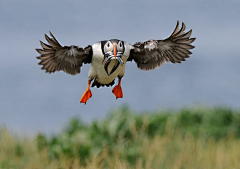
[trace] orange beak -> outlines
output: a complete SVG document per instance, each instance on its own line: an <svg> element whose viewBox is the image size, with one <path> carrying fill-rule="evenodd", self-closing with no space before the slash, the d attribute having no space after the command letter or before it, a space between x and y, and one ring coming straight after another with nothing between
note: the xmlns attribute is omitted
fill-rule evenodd
<svg viewBox="0 0 240 169"><path fill-rule="evenodd" d="M114 57L116 58L117 49L115 48L117 48L117 44L114 44Z"/></svg>

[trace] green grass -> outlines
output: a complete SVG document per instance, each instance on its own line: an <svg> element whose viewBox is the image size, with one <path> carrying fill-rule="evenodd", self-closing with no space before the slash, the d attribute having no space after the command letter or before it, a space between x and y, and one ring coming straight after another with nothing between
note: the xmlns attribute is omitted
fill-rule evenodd
<svg viewBox="0 0 240 169"><path fill-rule="evenodd" d="M240 111L229 109L231 108L188 108L175 111L166 110L164 111L144 113L133 113L127 106L113 111L104 120L94 121L90 124L85 124L77 118L73 118L60 134L48 138L43 134L39 133L35 138L19 138L10 134L4 127L0 131L0 168L5 169L43 169L84 168L88 169L105 168L138 168L169 169L173 168L180 169L198 169L207 168L212 169L235 168L239 168L240 164Z"/></svg>

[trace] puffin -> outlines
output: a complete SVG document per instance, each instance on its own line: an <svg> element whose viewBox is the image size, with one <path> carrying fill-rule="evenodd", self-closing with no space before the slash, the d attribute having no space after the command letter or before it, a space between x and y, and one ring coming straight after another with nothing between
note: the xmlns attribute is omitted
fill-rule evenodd
<svg viewBox="0 0 240 169"><path fill-rule="evenodd" d="M62 71L71 75L80 74L83 64L91 64L88 75L88 83L87 88L79 102L85 104L92 95L90 88L90 86L99 88L105 86L109 87L115 85L115 79L118 78L118 83L112 90L112 91L116 98L122 98L123 94L121 85L121 81L125 73L125 69L126 63L134 61L139 69L147 71L155 69L168 62L175 63L180 63L190 57L192 53L190 50L194 48L192 44L196 38L190 38L193 29L185 32L186 27L183 21L180 27L178 20L176 26L172 33L168 38L161 40L155 40L151 39L144 42L137 42L132 45L125 41L114 39L99 41L91 45L89 45L84 48L75 45L67 46L62 46L49 30L50 37L45 34L46 44L40 40L41 48L35 50L41 55L35 58L40 59L39 65L42 65L41 69L45 70L46 73L53 73L57 71Z"/></svg>

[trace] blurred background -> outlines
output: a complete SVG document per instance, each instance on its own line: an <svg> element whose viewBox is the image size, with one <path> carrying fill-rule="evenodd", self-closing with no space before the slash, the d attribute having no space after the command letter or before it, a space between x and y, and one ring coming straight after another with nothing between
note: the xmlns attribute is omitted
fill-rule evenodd
<svg viewBox="0 0 240 169"><path fill-rule="evenodd" d="M0 86L0 126L5 125L11 130L29 134L33 134L40 131L46 133L58 133L72 116L79 117L85 122L104 118L110 110L117 108L124 104L129 105L133 111L152 111L160 109L174 109L196 105L213 106L226 106L236 109L240 109L240 78L239 74L240 70L240 50L239 46L240 32L240 26L239 13L240 1L234 0L205 1L201 0L193 1L188 0L166 1L153 0L147 1L132 0L108 1L97 1L93 0L85 1L42 0L38 1L24 0L20 1L12 0L0 0L0 40L1 48L0 77L1 81ZM85 105L78 103L87 86L87 78L89 65L84 65L80 75L71 76L62 72L57 72L53 74L47 74L41 70L37 58L38 54L34 49L40 47L39 39L44 41L44 34L50 30L62 45L78 45L84 47L100 40L115 38L127 41L132 44L138 41L145 41L149 39L163 39L168 37L175 27L177 20L186 24L188 30L193 29L192 37L197 38L193 45L196 46L190 58L181 64L165 64L158 69L146 72L138 69L135 63L127 63L126 72L122 81L123 99L116 100L110 88L92 89L93 96Z"/></svg>

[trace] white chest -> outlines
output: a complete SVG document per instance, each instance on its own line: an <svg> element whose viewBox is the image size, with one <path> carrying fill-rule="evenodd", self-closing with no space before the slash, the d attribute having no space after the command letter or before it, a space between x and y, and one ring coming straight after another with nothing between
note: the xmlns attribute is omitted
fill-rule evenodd
<svg viewBox="0 0 240 169"><path fill-rule="evenodd" d="M112 82L117 76L123 76L125 71L125 67L127 60L129 56L129 52L124 52L122 59L124 63L123 65L119 65L117 69L110 75L108 76L104 68L104 63L102 63L103 59L104 56L103 56L100 43L97 43L92 46L93 52L91 67L89 71L89 79L96 78L97 81L102 84L108 84ZM115 60L112 60L109 65L108 67L108 71L109 73L112 69L115 63Z"/></svg>

